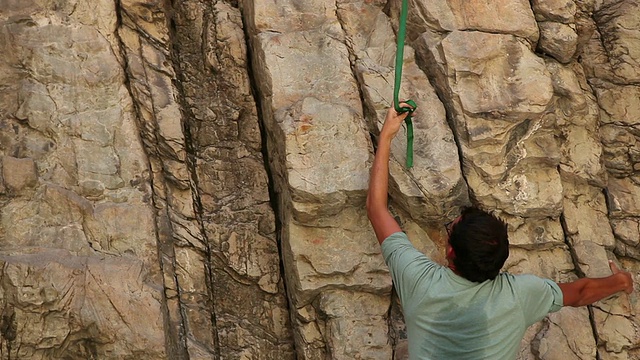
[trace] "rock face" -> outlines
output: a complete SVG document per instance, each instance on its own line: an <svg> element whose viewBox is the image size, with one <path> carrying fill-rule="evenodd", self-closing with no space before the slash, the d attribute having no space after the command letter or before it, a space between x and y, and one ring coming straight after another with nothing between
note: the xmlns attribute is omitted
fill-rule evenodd
<svg viewBox="0 0 640 360"><path fill-rule="evenodd" d="M392 100L399 0L250 0L122 1L86 0L33 1L0 0L0 303L1 359L407 359L406 334L398 301L364 209L370 167L380 127ZM390 183L391 208L416 246L437 261L444 261L445 223L456 217L461 206L476 204L497 212L509 223L512 248L505 270L515 273L529 272L559 281L608 275L608 258L636 274L640 269L640 31L640 4L632 0L435 1L411 0L400 97L416 100L414 168L404 168L406 140L402 135L393 141ZM581 309L563 309L531 327L523 340L518 359L632 359L640 357L636 294L618 296Z"/></svg>

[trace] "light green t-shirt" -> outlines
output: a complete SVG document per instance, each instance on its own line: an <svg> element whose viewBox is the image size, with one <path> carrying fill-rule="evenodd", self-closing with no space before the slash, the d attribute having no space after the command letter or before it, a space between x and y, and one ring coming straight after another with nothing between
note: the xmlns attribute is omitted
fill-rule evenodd
<svg viewBox="0 0 640 360"><path fill-rule="evenodd" d="M410 360L483 359L515 359L522 339L527 328L551 312L558 311L563 305L563 294L555 282L532 275L516 275L501 273L495 279L479 283L469 281L457 275L448 268L435 263L414 247L403 232L396 232L382 242L382 253L392 275L395 288L401 301L408 335Z"/></svg>

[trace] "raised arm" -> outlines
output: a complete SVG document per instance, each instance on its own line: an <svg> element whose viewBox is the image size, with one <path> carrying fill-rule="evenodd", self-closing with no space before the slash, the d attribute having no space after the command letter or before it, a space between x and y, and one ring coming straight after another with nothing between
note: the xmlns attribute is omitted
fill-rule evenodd
<svg viewBox="0 0 640 360"><path fill-rule="evenodd" d="M399 130L404 120L408 113L398 114L392 107L388 111L384 124L379 136L377 149L371 170L366 205L368 217L371 223L377 238L380 244L391 234L401 231L400 227L388 210L388 194L389 162L391 142ZM400 106L410 106L405 103L401 103Z"/></svg>
<svg viewBox="0 0 640 360"><path fill-rule="evenodd" d="M633 280L630 273L619 269L612 261L608 261L613 274L607 277L601 278L584 278L568 283L560 283L558 284L563 294L564 301L563 302L565 306L571 306L575 307L589 305L595 302L603 299L621 291L628 293L633 292Z"/></svg>

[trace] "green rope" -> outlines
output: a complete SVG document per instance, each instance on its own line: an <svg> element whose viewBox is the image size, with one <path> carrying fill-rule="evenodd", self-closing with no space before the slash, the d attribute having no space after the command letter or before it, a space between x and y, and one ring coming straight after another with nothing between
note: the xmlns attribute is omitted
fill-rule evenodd
<svg viewBox="0 0 640 360"><path fill-rule="evenodd" d="M403 101L412 107L400 107L398 97L400 88L402 73L404 47L404 43L406 34L406 22L408 10L407 0L403 0L402 5L398 32L397 37L397 46L395 62L394 102L394 107L397 113L409 112L408 116L404 119L407 127L407 144L406 167L409 168L413 167L413 135L412 114L417 106L413 100Z"/></svg>

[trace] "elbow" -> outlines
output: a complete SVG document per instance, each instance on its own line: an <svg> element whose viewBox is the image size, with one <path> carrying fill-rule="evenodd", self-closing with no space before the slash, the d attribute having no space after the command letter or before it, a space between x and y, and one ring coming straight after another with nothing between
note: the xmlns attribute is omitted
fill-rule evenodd
<svg viewBox="0 0 640 360"><path fill-rule="evenodd" d="M370 221L374 219L379 217L383 212L387 211L387 206L376 199L369 194L366 200L366 208L367 216Z"/></svg>
<svg viewBox="0 0 640 360"><path fill-rule="evenodd" d="M576 300L564 303L564 306L575 307L580 307L588 305L590 305L590 303L586 302L581 299L576 299Z"/></svg>

